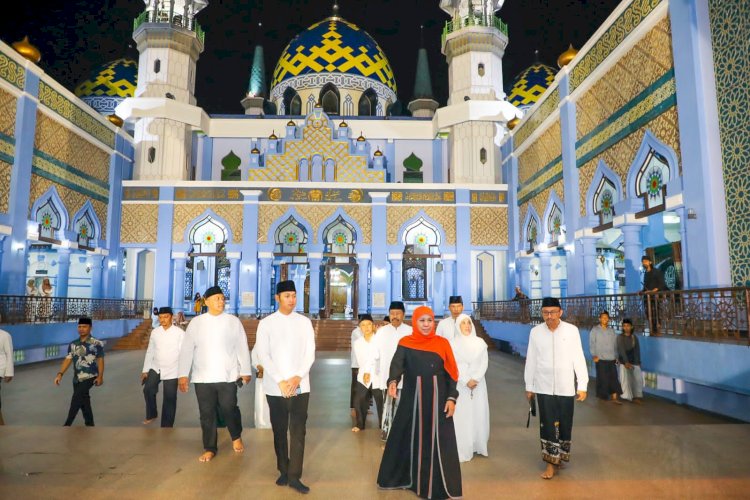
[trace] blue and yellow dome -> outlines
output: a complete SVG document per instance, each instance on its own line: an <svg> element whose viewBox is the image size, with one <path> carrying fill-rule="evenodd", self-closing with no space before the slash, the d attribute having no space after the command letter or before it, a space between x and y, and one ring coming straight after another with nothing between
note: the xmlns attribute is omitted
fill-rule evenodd
<svg viewBox="0 0 750 500"><path fill-rule="evenodd" d="M85 102L102 114L106 115L113 114L116 106L126 98L134 96L137 83L137 62L131 59L122 58L105 64L94 71L90 78L80 83L73 92Z"/></svg>
<svg viewBox="0 0 750 500"><path fill-rule="evenodd" d="M537 101L552 83L556 74L556 70L549 66L539 63L535 63L517 76L514 81L510 92L507 99L510 103L521 109L527 109L537 102Z"/></svg>
<svg viewBox="0 0 750 500"><path fill-rule="evenodd" d="M371 36L357 26L338 17L331 17L313 25L293 39L283 52L274 71L271 87L273 88L285 81L299 76L329 73L361 76L375 81L390 88L395 95L397 89L394 74L389 62L382 50Z"/></svg>

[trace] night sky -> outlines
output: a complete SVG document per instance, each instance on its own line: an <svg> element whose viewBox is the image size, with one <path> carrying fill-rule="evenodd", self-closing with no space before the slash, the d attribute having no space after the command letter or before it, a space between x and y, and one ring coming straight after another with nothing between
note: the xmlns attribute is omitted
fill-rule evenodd
<svg viewBox="0 0 750 500"><path fill-rule="evenodd" d="M198 62L196 95L199 105L211 114L242 114L240 102L247 89L254 46L260 44L264 47L267 80L269 84L277 60L287 43L300 31L330 15L333 0L209 0L209 5L196 16L206 33L206 47ZM146 8L143 0L27 0L13 5L20 13L13 16L6 14L0 22L0 39L11 44L26 35L42 52L41 68L71 90L101 64L122 57L139 58L132 37L133 19ZM435 99L443 106L447 100L447 63L440 51L441 32L448 17L440 8L438 0L339 0L340 15L364 29L377 41L389 59L396 75L399 99L406 105L412 97L417 52L422 40L428 51ZM507 0L498 14L509 26L509 42L504 59L504 85L508 91L514 77L534 61L534 52L538 49L540 61L556 68L557 57L571 43L579 49L618 5L620 0Z"/></svg>

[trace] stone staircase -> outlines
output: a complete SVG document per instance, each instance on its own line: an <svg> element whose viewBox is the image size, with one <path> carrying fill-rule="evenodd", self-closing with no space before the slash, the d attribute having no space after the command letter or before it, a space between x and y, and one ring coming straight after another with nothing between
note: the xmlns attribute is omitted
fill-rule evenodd
<svg viewBox="0 0 750 500"><path fill-rule="evenodd" d="M356 322L349 320L342 320L321 319L317 320L312 320L313 328L315 332L316 346L316 351L350 351L351 333L356 326ZM240 318L246 333L249 347L252 349L255 344L257 328L260 320L253 318Z"/></svg>
<svg viewBox="0 0 750 500"><path fill-rule="evenodd" d="M488 350L497 350L497 346L495 342L489 335L484 328L480 321L475 319L472 319L476 330L477 336L482 339L486 342L488 346Z"/></svg>
<svg viewBox="0 0 750 500"><path fill-rule="evenodd" d="M138 350L147 348L151 330L151 320L145 320L133 329L130 333L119 339L112 348L114 350Z"/></svg>

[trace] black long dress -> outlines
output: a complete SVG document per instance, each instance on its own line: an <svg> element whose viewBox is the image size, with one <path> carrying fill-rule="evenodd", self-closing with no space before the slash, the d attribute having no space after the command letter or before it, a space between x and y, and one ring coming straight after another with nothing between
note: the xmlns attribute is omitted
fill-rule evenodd
<svg viewBox="0 0 750 500"><path fill-rule="evenodd" d="M390 367L389 381L398 380L404 375L403 385L398 406L383 455L377 481L379 487L385 489L412 489L420 498L435 499L458 498L462 496L461 474L453 418L446 418L444 408L448 397L457 398L456 383L444 369L442 357L435 353L398 346Z"/></svg>

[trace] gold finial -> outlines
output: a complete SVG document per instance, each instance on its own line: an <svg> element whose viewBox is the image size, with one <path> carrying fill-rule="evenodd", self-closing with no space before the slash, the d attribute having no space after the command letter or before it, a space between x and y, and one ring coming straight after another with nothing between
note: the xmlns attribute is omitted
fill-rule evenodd
<svg viewBox="0 0 750 500"><path fill-rule="evenodd" d="M38 48L31 44L29 40L28 36L24 36L24 38L20 41L14 42L12 45L15 50L21 55L25 58L35 63L39 63L41 59L41 53Z"/></svg>
<svg viewBox="0 0 750 500"><path fill-rule="evenodd" d="M383 155L383 153L379 150L379 146L376 150L375 154L374 152L374 157L382 157Z"/></svg>
<svg viewBox="0 0 750 500"><path fill-rule="evenodd" d="M346 121L342 121L339 126L341 128L347 128L348 126L347 122Z"/></svg>
<svg viewBox="0 0 750 500"><path fill-rule="evenodd" d="M122 127L124 123L123 119L115 114L111 114L107 116L107 118L110 122L116 126L121 128Z"/></svg>
<svg viewBox="0 0 750 500"><path fill-rule="evenodd" d="M286 124L289 128L290 126L292 127L296 126L296 123L292 120L291 120Z"/></svg>
<svg viewBox="0 0 750 500"><path fill-rule="evenodd" d="M521 120L517 117L515 117L507 123L507 126L509 130L513 130L518 124L520 121Z"/></svg>
<svg viewBox="0 0 750 500"><path fill-rule="evenodd" d="M278 138L275 134L275 130L273 130L271 135L269 137L270 140L277 140Z"/></svg>
<svg viewBox="0 0 750 500"><path fill-rule="evenodd" d="M363 135L361 131L359 138L358 136L357 141L358 142L362 142L366 141L365 137Z"/></svg>
<svg viewBox="0 0 750 500"><path fill-rule="evenodd" d="M579 51L570 44L568 49L559 56L557 60L558 67L561 68L568 64L574 59L578 52Z"/></svg>

